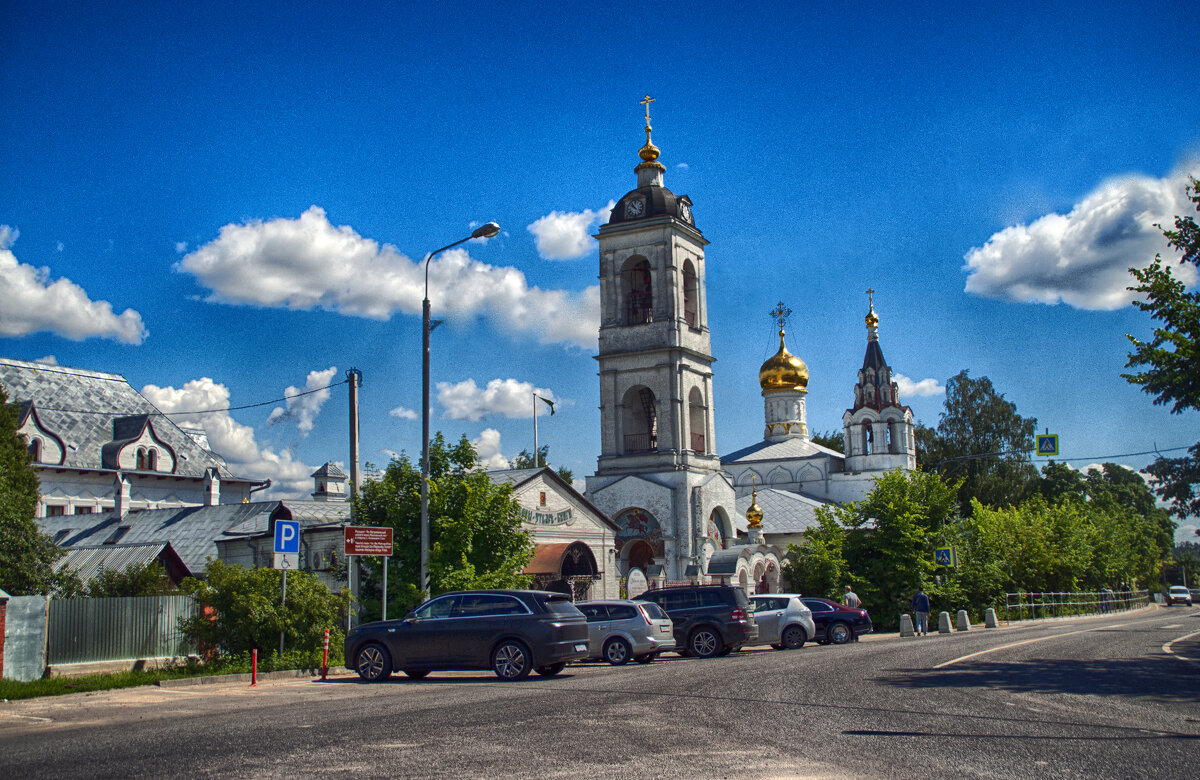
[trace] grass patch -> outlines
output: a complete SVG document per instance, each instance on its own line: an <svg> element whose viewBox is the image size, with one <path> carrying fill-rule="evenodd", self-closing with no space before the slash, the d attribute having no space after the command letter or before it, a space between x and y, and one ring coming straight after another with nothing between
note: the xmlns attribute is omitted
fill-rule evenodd
<svg viewBox="0 0 1200 780"><path fill-rule="evenodd" d="M76 693L110 690L154 684L160 681L191 677L251 673L251 655L247 653L232 657L214 659L205 663L194 661L166 668L72 677L56 677L23 682L0 678L0 700L17 700ZM282 657L277 654L260 658L258 669L260 673L288 670L320 668L320 655L285 651ZM328 666L332 669L342 666L342 653L331 653Z"/></svg>

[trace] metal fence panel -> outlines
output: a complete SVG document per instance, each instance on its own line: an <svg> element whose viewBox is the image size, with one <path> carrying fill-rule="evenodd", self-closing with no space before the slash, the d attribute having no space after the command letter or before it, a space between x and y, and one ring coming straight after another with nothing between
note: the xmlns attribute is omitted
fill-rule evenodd
<svg viewBox="0 0 1200 780"><path fill-rule="evenodd" d="M1101 614L1138 609L1147 605L1151 599L1147 590L1129 591L1117 591L1106 590L1090 592L1022 592L1005 594L1005 622L1018 620L1073 616L1089 614Z"/></svg>
<svg viewBox="0 0 1200 780"><path fill-rule="evenodd" d="M159 596L149 597L56 599L50 600L46 665L139 659L188 655L195 650L178 629L179 619L192 616L198 608L190 596Z"/></svg>
<svg viewBox="0 0 1200 780"><path fill-rule="evenodd" d="M4 646L4 659L3 678L21 681L28 681L41 678L45 668L45 659L47 631L47 597L43 595L13 597L8 601L4 635L0 639Z"/></svg>

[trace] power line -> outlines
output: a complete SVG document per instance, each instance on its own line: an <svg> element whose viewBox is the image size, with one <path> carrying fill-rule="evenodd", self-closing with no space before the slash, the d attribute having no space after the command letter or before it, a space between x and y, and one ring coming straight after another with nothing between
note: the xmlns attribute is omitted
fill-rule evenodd
<svg viewBox="0 0 1200 780"><path fill-rule="evenodd" d="M118 415L128 415L144 413L164 417L210 414L248 409L280 403L296 398L328 390L343 384L348 384L349 378L325 386L292 394L279 398L250 404L192 411L162 412L156 409L152 412L126 411L120 412L109 410L81 409L75 409L35 406L38 412L56 412L78 414Z"/></svg>

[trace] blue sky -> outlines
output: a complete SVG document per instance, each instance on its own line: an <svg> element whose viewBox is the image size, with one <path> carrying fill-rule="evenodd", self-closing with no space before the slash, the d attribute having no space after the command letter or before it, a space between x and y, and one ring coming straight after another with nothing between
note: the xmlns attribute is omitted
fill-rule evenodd
<svg viewBox="0 0 1200 780"><path fill-rule="evenodd" d="M340 381L351 366L362 370L363 458L382 465L392 452L420 450L420 259L487 220L499 222L502 235L438 257L430 273L434 314L448 323L433 334L434 429L471 438L495 461L533 446L528 388L539 387L558 402L556 416L538 418L552 461L582 476L593 472L600 442L595 350L597 256L594 235L610 203L633 187L646 93L670 189L690 196L707 249L718 451L728 453L760 439L763 422L756 369L777 345L768 313L778 299L794 310L787 343L810 366L809 424L814 431L839 430L865 346L866 288L875 288L882 346L919 421L936 425L945 380L963 369L988 378L1027 416L1061 436L1063 455L1079 468L1106 458L1141 468L1151 457L1116 455L1185 446L1198 439L1197 415L1172 416L1122 379L1128 333L1148 335L1151 323L1127 304L1125 270L1166 249L1152 223L1184 212L1183 177L1200 171L1200 120L1188 47L1200 31L1193 3L1009 3L997 11L937 3L781 4L777 7L695 3L677 9L566 4L211 4L13 2L0 6L0 172L0 355L122 373L167 411L246 406ZM236 471L275 479L279 496L309 489L308 474L324 461L348 461L346 386L284 402L195 417Z"/></svg>

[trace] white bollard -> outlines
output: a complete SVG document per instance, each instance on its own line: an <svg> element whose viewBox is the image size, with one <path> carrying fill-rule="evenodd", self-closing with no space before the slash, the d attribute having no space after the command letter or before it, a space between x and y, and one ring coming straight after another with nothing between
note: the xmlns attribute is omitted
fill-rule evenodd
<svg viewBox="0 0 1200 780"><path fill-rule="evenodd" d="M906 613L901 615L900 622L900 637L910 637L914 635L914 628L912 619L910 615Z"/></svg>
<svg viewBox="0 0 1200 780"><path fill-rule="evenodd" d="M970 628L970 622L966 610L959 610L957 614L957 631L968 631Z"/></svg>
<svg viewBox="0 0 1200 780"><path fill-rule="evenodd" d="M998 628L998 621L994 608L988 608L985 612L985 628Z"/></svg>
<svg viewBox="0 0 1200 780"><path fill-rule="evenodd" d="M945 611L939 613L938 622L938 632L945 634L951 633L951 623L949 613Z"/></svg>

